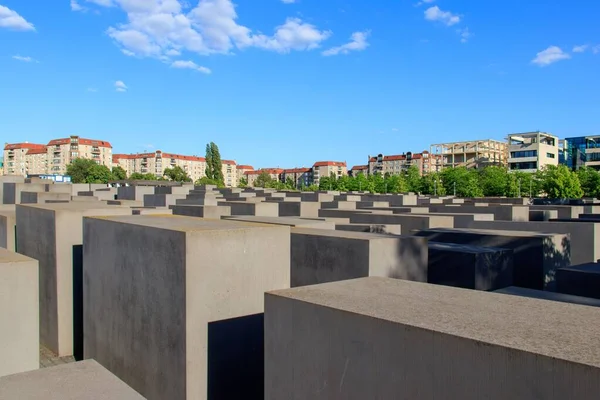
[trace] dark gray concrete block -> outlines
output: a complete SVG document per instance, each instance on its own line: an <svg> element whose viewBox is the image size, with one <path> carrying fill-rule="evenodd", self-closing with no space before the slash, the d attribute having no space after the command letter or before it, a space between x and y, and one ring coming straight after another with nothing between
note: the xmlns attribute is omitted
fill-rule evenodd
<svg viewBox="0 0 600 400"><path fill-rule="evenodd" d="M223 216L227 216L231 215L230 207L226 206L212 206L190 205L175 205L170 207L172 211L173 215L207 218L212 219L219 219Z"/></svg>
<svg viewBox="0 0 600 400"><path fill-rule="evenodd" d="M371 213L373 214L358 214L350 215L350 219L351 223L388 224L400 225L401 227L402 234L408 235L418 230L442 227L447 228L452 228L454 225L454 218L451 216L442 216L430 214L423 214L419 215L410 213L411 214L396 214L390 215Z"/></svg>
<svg viewBox="0 0 600 400"><path fill-rule="evenodd" d="M600 300L591 298L566 294L555 292L542 291L538 290L517 287L515 286L512 286L497 290L494 292L510 295L520 296L545 300L561 302L596 307L600 307Z"/></svg>
<svg viewBox="0 0 600 400"><path fill-rule="evenodd" d="M363 232L383 234L396 235L401 235L401 225L379 224L359 224L339 223L335 223L335 230L346 231Z"/></svg>
<svg viewBox="0 0 600 400"><path fill-rule="evenodd" d="M565 268L561 268L557 270L557 291L561 293L592 298L596 299L600 299L600 263L589 263L587 264L576 265Z"/></svg>

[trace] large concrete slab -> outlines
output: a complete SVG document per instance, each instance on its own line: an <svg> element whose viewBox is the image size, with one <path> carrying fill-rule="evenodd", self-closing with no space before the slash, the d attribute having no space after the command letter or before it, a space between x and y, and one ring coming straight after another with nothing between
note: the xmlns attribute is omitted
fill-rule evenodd
<svg viewBox="0 0 600 400"><path fill-rule="evenodd" d="M453 213L490 213L494 214L494 220L501 221L529 221L529 206L493 205L483 207L479 206L463 205L429 205L430 212L434 212L444 213L448 212Z"/></svg>
<svg viewBox="0 0 600 400"><path fill-rule="evenodd" d="M207 218L212 219L219 219L223 216L227 216L231 215L230 207L226 206L216 206L186 205L175 205L170 207L174 215Z"/></svg>
<svg viewBox="0 0 600 400"><path fill-rule="evenodd" d="M286 217L267 217L245 216L225 216L221 219L242 222L246 222L266 224L281 225L292 227L296 227L320 229L328 229L332 230L335 229L335 223L329 221L313 219L315 220Z"/></svg>
<svg viewBox="0 0 600 400"><path fill-rule="evenodd" d="M0 378L0 399L7 400L93 400L143 400L144 398L100 365L95 360L86 360L79 362L66 364L18 374Z"/></svg>
<svg viewBox="0 0 600 400"><path fill-rule="evenodd" d="M45 192L46 190L47 184L40 183L36 184L20 183L10 182L6 182L2 184L3 186L3 194L2 204L19 204L21 199L21 191L40 192Z"/></svg>
<svg viewBox="0 0 600 400"><path fill-rule="evenodd" d="M335 223L335 230L345 231L362 232L396 235L401 235L401 225L381 224L359 224L339 223Z"/></svg>
<svg viewBox="0 0 600 400"><path fill-rule="evenodd" d="M14 252L0 248L0 377L39 368L39 300L38 277L38 261Z"/></svg>
<svg viewBox="0 0 600 400"><path fill-rule="evenodd" d="M556 234L516 231L510 231L475 229L431 229L420 231L415 235L426 237L431 241L435 242L464 244L483 247L506 248L514 251L513 285L532 289L556 291L555 271L559 268L569 266L571 262L570 236L566 234Z"/></svg>
<svg viewBox="0 0 600 400"><path fill-rule="evenodd" d="M342 399L346 400L379 399L495 399L596 400L600 391L600 349L597 328L600 324L600 314L596 308L399 280L372 277L272 292L265 295L265 399Z"/></svg>
<svg viewBox="0 0 600 400"><path fill-rule="evenodd" d="M600 263L588 263L557 269L557 291L561 293L592 298L600 299Z"/></svg>
<svg viewBox="0 0 600 400"><path fill-rule="evenodd" d="M13 251L17 251L16 244L16 234L15 236L16 228L16 213L14 209L12 210L0 209L0 247Z"/></svg>
<svg viewBox="0 0 600 400"><path fill-rule="evenodd" d="M290 227L175 216L133 216L84 218L84 353L86 358L93 358L149 399L263 398L263 300L265 291L289 287L290 271Z"/></svg>
<svg viewBox="0 0 600 400"><path fill-rule="evenodd" d="M279 217L288 217L292 216L303 217L315 218L319 217L320 202L295 202L285 201L278 203L279 209Z"/></svg>
<svg viewBox="0 0 600 400"><path fill-rule="evenodd" d="M331 231L316 229L293 228L291 239L291 287L295 287L369 276L382 276L400 279L418 280L423 282L427 282L427 241L423 238L385 235L358 232L340 231Z"/></svg>
<svg viewBox="0 0 600 400"><path fill-rule="evenodd" d="M80 307L81 271L82 220L83 216L106 215L129 215L133 212L129 208L82 202L62 203L27 205L17 205L16 210L17 231L16 238L19 253L35 259L39 261L39 272L40 342L59 356L67 356L74 355L74 340L81 338L81 331L74 335L74 331L80 323L80 318L74 311L74 305Z"/></svg>
<svg viewBox="0 0 600 400"><path fill-rule="evenodd" d="M226 206L230 207L231 215L241 216L244 215L257 216L279 217L279 204L274 202L270 203L264 202L239 202L219 202L218 204L221 206Z"/></svg>
<svg viewBox="0 0 600 400"><path fill-rule="evenodd" d="M71 193L51 192L34 192L22 190L20 194L20 204L33 204L44 203L52 201L71 201ZM52 184L48 186L53 186Z"/></svg>
<svg viewBox="0 0 600 400"><path fill-rule="evenodd" d="M478 290L489 291L511 286L513 281L513 251L508 249L483 247L449 243L436 243L429 240L428 247L428 283Z"/></svg>
<svg viewBox="0 0 600 400"><path fill-rule="evenodd" d="M402 214L387 215L376 213L371 214L358 214L350 215L350 219L351 223L389 224L400 225L402 234L407 235L419 230L435 228L454 228L454 218L451 216L443 216L428 214L430 215Z"/></svg>
<svg viewBox="0 0 600 400"><path fill-rule="evenodd" d="M510 286L502 289L496 290L495 293L499 293L518 296L561 302L596 307L600 307L600 299L565 294L556 292L552 292L522 288L514 286Z"/></svg>

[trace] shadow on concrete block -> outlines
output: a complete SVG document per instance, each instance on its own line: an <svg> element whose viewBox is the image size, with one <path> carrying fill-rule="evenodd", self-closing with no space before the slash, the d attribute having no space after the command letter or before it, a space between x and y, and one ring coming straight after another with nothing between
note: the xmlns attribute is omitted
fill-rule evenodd
<svg viewBox="0 0 600 400"><path fill-rule="evenodd" d="M232 399L263 400L264 392L264 313L212 322L208 323L208 369L207 373L208 389L208 400Z"/></svg>

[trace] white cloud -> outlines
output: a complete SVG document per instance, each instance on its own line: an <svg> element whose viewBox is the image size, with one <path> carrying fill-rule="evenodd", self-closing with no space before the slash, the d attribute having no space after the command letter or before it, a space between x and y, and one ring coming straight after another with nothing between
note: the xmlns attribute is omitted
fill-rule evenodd
<svg viewBox="0 0 600 400"><path fill-rule="evenodd" d="M93 93L97 92L97 89L95 88L91 88L91 87L86 90L89 92L95 92Z"/></svg>
<svg viewBox="0 0 600 400"><path fill-rule="evenodd" d="M212 72L209 68L197 65L197 64L192 61L187 61L177 60L179 61L174 61L171 65L171 67L175 68L184 69L192 69L200 72L205 74L209 74Z"/></svg>
<svg viewBox="0 0 600 400"><path fill-rule="evenodd" d="M24 62L31 62L38 63L40 62L36 60L31 57L27 56L13 55L15 56L12 56L13 59Z"/></svg>
<svg viewBox="0 0 600 400"><path fill-rule="evenodd" d="M96 4L101 6L108 7L113 6L113 4L112 0L86 0L87 2ZM118 1L120 0L115 0Z"/></svg>
<svg viewBox="0 0 600 400"><path fill-rule="evenodd" d="M569 54L564 52L560 47L556 46L551 46L546 49L540 52L538 52L536 56L531 62L539 66L543 67L549 65L558 61L568 59L572 57Z"/></svg>
<svg viewBox="0 0 600 400"><path fill-rule="evenodd" d="M600 45L597 45L592 48L592 50L593 54L597 54L600 53Z"/></svg>
<svg viewBox="0 0 600 400"><path fill-rule="evenodd" d="M7 7L0 5L0 28L8 28L10 29L27 31L30 30L34 31L35 29L34 25L26 20L16 12L12 10Z"/></svg>
<svg viewBox="0 0 600 400"><path fill-rule="evenodd" d="M125 92L129 89L128 88L123 81L119 80L114 83L116 91L121 92Z"/></svg>
<svg viewBox="0 0 600 400"><path fill-rule="evenodd" d="M281 25L276 27L272 36L257 32L237 22L238 17L234 3L230 0L199 0L195 7L186 11L179 0L92 0L96 4L117 6L127 14L127 22L108 28L107 33L116 43L126 55L134 55L142 57L151 57L166 60L170 57L179 55L186 51L204 55L216 53L227 54L233 50L252 47L284 53L318 48L322 42L331 36L331 32L319 30L313 25L296 18L289 18Z"/></svg>
<svg viewBox="0 0 600 400"><path fill-rule="evenodd" d="M575 53L580 53L584 52L588 49L589 45L581 45L577 46L574 46L572 50Z"/></svg>
<svg viewBox="0 0 600 400"><path fill-rule="evenodd" d="M461 42L464 43L466 43L472 35L468 27L466 27L462 29L458 29L457 31L461 38Z"/></svg>
<svg viewBox="0 0 600 400"><path fill-rule="evenodd" d="M370 34L369 30L364 32L356 32L351 35L351 41L343 45L331 48L321 53L325 56L329 56L341 54L347 54L352 51L361 51L366 49L369 45L367 38Z"/></svg>
<svg viewBox="0 0 600 400"><path fill-rule="evenodd" d="M434 6L429 8L424 12L425 16L425 19L432 21L438 21L443 23L448 26L454 25L460 22L461 19L459 15L452 13L448 11L442 11L438 6Z"/></svg>
<svg viewBox="0 0 600 400"><path fill-rule="evenodd" d="M283 3L288 4L292 4L296 2L296 0L281 0L282 2Z"/></svg>
<svg viewBox="0 0 600 400"><path fill-rule="evenodd" d="M86 9L82 6L79 4L77 0L70 0L70 6L72 11L85 11Z"/></svg>
<svg viewBox="0 0 600 400"><path fill-rule="evenodd" d="M418 7L425 4L429 4L435 2L435 0L422 0L415 4L416 7Z"/></svg>

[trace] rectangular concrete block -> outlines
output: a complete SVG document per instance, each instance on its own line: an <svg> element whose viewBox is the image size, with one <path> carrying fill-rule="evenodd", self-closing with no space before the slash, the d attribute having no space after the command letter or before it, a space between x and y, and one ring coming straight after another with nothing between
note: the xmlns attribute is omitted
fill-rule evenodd
<svg viewBox="0 0 600 400"><path fill-rule="evenodd" d="M172 205L175 205L177 200L181 200L186 198L186 194L145 194L143 197L143 203L144 207L168 207Z"/></svg>
<svg viewBox="0 0 600 400"><path fill-rule="evenodd" d="M3 186L3 199L2 204L19 204L21 199L21 191L40 192L45 192L46 190L47 184L42 184L24 183L6 182L2 184Z"/></svg>
<svg viewBox="0 0 600 400"><path fill-rule="evenodd" d="M86 358L93 358L148 399L206 399L263 398L263 329L264 291L289 287L290 271L290 227L175 216L139 216L131 217L84 218L84 353Z"/></svg>
<svg viewBox="0 0 600 400"><path fill-rule="evenodd" d="M71 197L70 193L50 192L41 192L21 191L20 196L20 204L34 204L45 203L51 201L70 201Z"/></svg>
<svg viewBox="0 0 600 400"><path fill-rule="evenodd" d="M510 286L502 289L496 290L495 293L527 297L531 298L575 304L596 307L600 307L600 299L572 295L555 292L551 292Z"/></svg>
<svg viewBox="0 0 600 400"><path fill-rule="evenodd" d="M86 360L79 362L66 364L18 374L0 378L0 399L39 400L75 400L79 399L100 400L143 400L144 398L100 365L95 360Z"/></svg>
<svg viewBox="0 0 600 400"><path fill-rule="evenodd" d="M17 251L16 244L16 213L13 208L13 210L0 209L0 247L13 251Z"/></svg>
<svg viewBox="0 0 600 400"><path fill-rule="evenodd" d="M77 341L81 336L80 328L74 336L74 332L81 323L80 318L74 311L74 306L80 308L81 272L82 216L105 215L124 215L131 214L131 209L83 202L27 205L17 205L16 210L17 231L16 236L18 252L39 261L40 342L60 357L74 355L75 347L79 348L81 344Z"/></svg>
<svg viewBox="0 0 600 400"><path fill-rule="evenodd" d="M561 293L592 298L596 299L600 299L600 263L587 263L558 269L556 273L557 285L557 291Z"/></svg>
<svg viewBox="0 0 600 400"><path fill-rule="evenodd" d="M460 213L494 213L494 220L501 221L529 221L529 206L495 205L480 207L482 206L460 205L445 205L441 206L437 205L430 205L430 212L438 212L445 213L443 212Z"/></svg>
<svg viewBox="0 0 600 400"><path fill-rule="evenodd" d="M39 368L39 299L38 276L38 261L0 247L0 377Z"/></svg>
<svg viewBox="0 0 600 400"><path fill-rule="evenodd" d="M372 213L374 214L359 214L351 215L350 218L351 223L389 224L401 225L402 235L408 235L418 230L436 228L450 228L454 227L454 218L451 216L440 216L431 214L427 215L407 214L396 214L392 215L378 214Z"/></svg>
<svg viewBox="0 0 600 400"><path fill-rule="evenodd" d="M427 282L427 241L423 238L383 235L357 232L332 231L316 229L293 228L291 238L291 287L295 287L369 276L381 276Z"/></svg>
<svg viewBox="0 0 600 400"><path fill-rule="evenodd" d="M483 247L445 243L428 242L428 283L485 291L491 291L510 286L513 282L513 251L508 249Z"/></svg>
<svg viewBox="0 0 600 400"><path fill-rule="evenodd" d="M570 237L565 234L556 234L518 231L510 231L475 229L432 229L420 231L415 235L425 237L434 242L462 244L483 247L505 248L513 250L514 254L513 279L513 285L533 289L556 291L555 273L558 268L569 266L571 261Z"/></svg>
<svg viewBox="0 0 600 400"><path fill-rule="evenodd" d="M278 203L279 208L278 212L280 217L292 217L294 216L301 217L318 218L319 216L320 202L297 202L285 201Z"/></svg>
<svg viewBox="0 0 600 400"><path fill-rule="evenodd" d="M122 200L136 200L143 201L143 196L146 194L154 194L155 187L151 186L122 186L117 188L117 198L115 199Z"/></svg>
<svg viewBox="0 0 600 400"><path fill-rule="evenodd" d="M206 206L196 205L175 205L171 207L173 215L207 218L210 219L219 219L223 216L227 216L231 215L230 207L226 206Z"/></svg>
<svg viewBox="0 0 600 400"><path fill-rule="evenodd" d="M260 202L256 203L252 202L219 202L219 206L229 206L231 211L231 215L237 215L264 216L275 217L279 216L279 204L275 203Z"/></svg>
<svg viewBox="0 0 600 400"><path fill-rule="evenodd" d="M557 400L569 399L596 400L600 391L600 348L596 329L600 324L600 314L596 308L392 279L371 277L266 293L265 300L265 400L294 399L334 400L391 399L403 400L426 399L534 399Z"/></svg>
<svg viewBox="0 0 600 400"><path fill-rule="evenodd" d="M268 217L246 216L223 216L222 219L233 221L256 223L262 224L283 225L291 227L296 227L316 229L327 229L331 230L335 229L335 222L316 219L304 219L289 217Z"/></svg>
<svg viewBox="0 0 600 400"><path fill-rule="evenodd" d="M335 228L337 230L344 231L363 232L383 234L396 235L401 235L401 225L381 224L356 224L340 223L336 223Z"/></svg>

